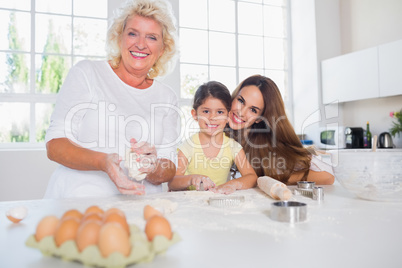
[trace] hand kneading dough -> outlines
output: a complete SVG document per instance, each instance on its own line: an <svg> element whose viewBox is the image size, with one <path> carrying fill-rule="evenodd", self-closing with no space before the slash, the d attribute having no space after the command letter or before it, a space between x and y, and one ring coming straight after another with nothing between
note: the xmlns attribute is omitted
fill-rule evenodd
<svg viewBox="0 0 402 268"><path fill-rule="evenodd" d="M140 172L139 170L142 166L140 162L136 162L139 157L139 155L135 153L132 153L131 150L127 150L126 153L125 167L128 169L128 176L138 181L144 180L148 174Z"/></svg>

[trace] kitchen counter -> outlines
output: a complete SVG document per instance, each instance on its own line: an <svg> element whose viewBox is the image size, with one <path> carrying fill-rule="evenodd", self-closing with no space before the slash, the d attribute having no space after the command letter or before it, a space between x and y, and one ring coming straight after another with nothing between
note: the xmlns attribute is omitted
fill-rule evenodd
<svg viewBox="0 0 402 268"><path fill-rule="evenodd" d="M161 193L144 196L118 196L110 198L93 198L54 200L36 200L0 202L0 267L39 267L84 267L80 263L64 261L58 258L43 256L39 250L25 246L26 239L35 232L36 225L42 217L52 214L60 217L66 210L74 208L84 211L90 205L97 205L104 209L116 206L124 211L130 224L134 224L143 229L145 225L142 215L144 206L148 204L164 209L173 230L179 234L182 240L169 248L165 254L156 256L152 262L132 265L137 268L150 267L234 267L388 267L402 267L402 203L376 202L359 199L346 191L338 183L330 186L324 186L325 194L324 201L320 203L305 196L293 196L293 199L307 204L307 221L293 224L273 221L269 218L271 203L275 201L257 188L234 193L245 197L245 201L241 206L227 208L213 207L208 204L209 197L217 195L209 192L179 192ZM18 224L11 223L4 215L10 207L25 205L28 209L28 216Z"/></svg>

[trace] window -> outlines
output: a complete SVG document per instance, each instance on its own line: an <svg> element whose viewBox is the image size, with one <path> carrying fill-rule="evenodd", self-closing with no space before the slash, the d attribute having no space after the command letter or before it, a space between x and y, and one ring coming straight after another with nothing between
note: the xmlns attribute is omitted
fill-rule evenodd
<svg viewBox="0 0 402 268"><path fill-rule="evenodd" d="M58 92L64 79L72 65L85 58L101 59L105 56L104 47L107 28L107 0L22 0L16 1L0 0L0 147L43 147L44 137Z"/></svg>
<svg viewBox="0 0 402 268"><path fill-rule="evenodd" d="M85 58L103 59L105 55L104 47L107 28L108 5L117 6L124 1L98 0L0 0L0 148L11 148L44 147L44 137L59 89L72 65ZM288 48L289 38L287 34L288 0L173 0L172 5L179 4L180 66L180 103L185 116L182 123L191 124L195 120L186 120L190 117L191 103L195 89L201 84L210 80L216 80L222 82L232 91L241 80L253 74L263 74L273 79L281 90L286 106L290 109L288 74ZM197 124L191 126L185 125L185 129L198 128Z"/></svg>
<svg viewBox="0 0 402 268"><path fill-rule="evenodd" d="M191 103L193 95L198 86L206 81L215 80L224 83L232 92L239 83L250 75L257 74L268 76L275 81L281 91L285 104L291 104L289 99L287 54L289 40L287 34L287 0L200 0L196 1L180 0L179 7L180 65L181 87L180 97L183 111L186 116L190 117ZM186 123L194 120L185 120Z"/></svg>

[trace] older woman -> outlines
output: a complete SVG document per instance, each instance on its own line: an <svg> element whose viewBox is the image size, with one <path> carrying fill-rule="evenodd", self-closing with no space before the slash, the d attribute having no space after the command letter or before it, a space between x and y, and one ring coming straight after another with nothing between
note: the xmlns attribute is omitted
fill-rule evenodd
<svg viewBox="0 0 402 268"><path fill-rule="evenodd" d="M318 184L333 184L334 180L333 170L331 166L321 161L310 151L303 147L286 115L284 104L279 90L275 83L269 78L259 75L255 75L249 77L239 84L239 85L232 94L232 105L229 114L229 124L228 134L242 145L248 159L258 176L269 176L282 182L290 185L302 180L314 181ZM236 180L232 180L218 187L215 191L226 193L230 193L242 186Z"/></svg>
<svg viewBox="0 0 402 268"><path fill-rule="evenodd" d="M170 4L166 1L158 0L133 0L127 2L120 9L109 29L107 37L108 61L91 61L85 60L78 63L71 69L60 91L46 136L47 153L50 159L61 164L52 176L48 185L45 198L59 198L89 196L104 196L118 194L140 194L161 191L161 183L170 181L175 173L175 160L179 121L177 98L172 89L154 78L164 75L173 67L176 51L176 32L175 21ZM127 178L121 160L127 150L137 153L141 161L146 164L140 170L146 177L144 185Z"/></svg>

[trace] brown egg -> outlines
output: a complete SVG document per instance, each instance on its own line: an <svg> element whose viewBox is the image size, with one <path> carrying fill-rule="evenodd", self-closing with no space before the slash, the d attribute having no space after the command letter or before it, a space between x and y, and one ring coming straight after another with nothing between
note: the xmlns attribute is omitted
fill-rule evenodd
<svg viewBox="0 0 402 268"><path fill-rule="evenodd" d="M102 256L107 257L114 252L119 252L125 256L129 255L131 250L131 246L129 236L125 230L118 224L114 222L110 222L103 225L100 231L99 236L98 246Z"/></svg>
<svg viewBox="0 0 402 268"><path fill-rule="evenodd" d="M85 210L84 215L86 214L93 213L98 213L102 215L104 214L104 210L95 205L89 207Z"/></svg>
<svg viewBox="0 0 402 268"><path fill-rule="evenodd" d="M124 214L120 214L119 212L117 212L113 213L105 214L103 220L103 224L109 223L110 222L114 222L120 224L122 228L126 231L129 236L130 233L129 226L127 222L126 218Z"/></svg>
<svg viewBox="0 0 402 268"><path fill-rule="evenodd" d="M42 219L38 224L36 228L35 239L39 242L43 238L47 236L53 236L59 223L59 219L56 216L50 215L43 218Z"/></svg>
<svg viewBox="0 0 402 268"><path fill-rule="evenodd" d="M113 207L114 208L111 208L107 210L106 210L104 214L107 215L111 214L118 213L125 216L125 213L121 210L117 208Z"/></svg>
<svg viewBox="0 0 402 268"><path fill-rule="evenodd" d="M95 220L102 221L103 219L103 214L97 212L94 212L90 213L85 213L81 220L82 223L86 221Z"/></svg>
<svg viewBox="0 0 402 268"><path fill-rule="evenodd" d="M57 247L59 247L65 242L69 240L74 240L77 234L77 231L81 222L78 219L74 218L66 218L65 220L61 220L58 225L55 232L54 236L55 242Z"/></svg>
<svg viewBox="0 0 402 268"><path fill-rule="evenodd" d="M156 216L151 217L147 222L145 228L145 232L147 236L149 241L153 240L155 236L160 235L164 236L170 240L172 238L172 234L171 227L169 222L165 217L156 215Z"/></svg>
<svg viewBox="0 0 402 268"><path fill-rule="evenodd" d="M63 220L67 218L75 218L79 220L80 221L82 219L83 215L81 212L76 209L72 209L67 211L66 211L61 218L61 220Z"/></svg>
<svg viewBox="0 0 402 268"><path fill-rule="evenodd" d="M143 215L145 220L147 221L152 217L156 215L161 216L163 216L161 212L153 207L149 205L146 205L144 208Z"/></svg>
<svg viewBox="0 0 402 268"><path fill-rule="evenodd" d="M102 225L101 221L97 220L88 220L86 221L81 223L77 231L77 233L75 239L78 248L80 252L84 250L87 247L91 245L97 245L99 237L100 230L102 226Z"/></svg>

